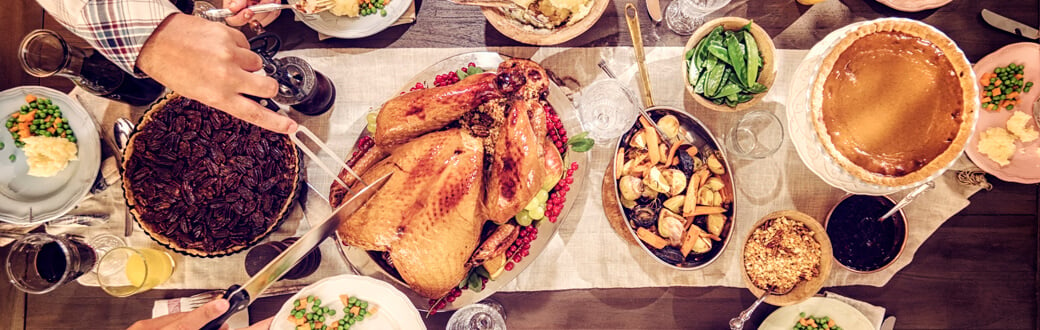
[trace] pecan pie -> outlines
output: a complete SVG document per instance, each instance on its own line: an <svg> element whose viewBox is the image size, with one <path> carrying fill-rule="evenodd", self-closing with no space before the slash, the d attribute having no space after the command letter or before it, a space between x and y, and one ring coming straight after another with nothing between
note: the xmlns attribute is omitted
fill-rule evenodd
<svg viewBox="0 0 1040 330"><path fill-rule="evenodd" d="M132 215L148 235L159 243L175 251L195 256L215 257L242 251L265 237L281 223L299 189L299 152L286 135L270 132L192 100L178 96L170 96L152 106L138 125L126 149L124 159L123 187Z"/></svg>

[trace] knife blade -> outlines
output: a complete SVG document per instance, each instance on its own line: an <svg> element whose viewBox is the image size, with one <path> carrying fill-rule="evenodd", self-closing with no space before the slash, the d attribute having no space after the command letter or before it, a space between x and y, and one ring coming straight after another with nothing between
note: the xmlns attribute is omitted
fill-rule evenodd
<svg viewBox="0 0 1040 330"><path fill-rule="evenodd" d="M881 325L880 330L892 330L894 329L894 325L896 321L896 317L894 316L890 316L886 318L885 318Z"/></svg>
<svg viewBox="0 0 1040 330"><path fill-rule="evenodd" d="M1037 127L1040 128L1040 98L1038 98L1033 104L1032 112L1032 116Z"/></svg>
<svg viewBox="0 0 1040 330"><path fill-rule="evenodd" d="M269 263L260 271L242 285L233 285L226 290L223 298L229 300L229 308L223 314L206 324L202 329L207 330L217 330L234 314L244 309L266 289L277 281L323 241L338 227L340 219L350 216L369 200L388 180L394 172L391 172L376 180L361 190L349 200L337 208L320 224L310 230Z"/></svg>
<svg viewBox="0 0 1040 330"><path fill-rule="evenodd" d="M660 4L658 0L646 0L646 4L649 15L652 20L657 23L661 22L663 18Z"/></svg>
<svg viewBox="0 0 1040 330"><path fill-rule="evenodd" d="M1019 36L1035 40L1040 38L1040 31L1036 28L1026 25L988 10L984 8L981 13L982 19L992 26Z"/></svg>

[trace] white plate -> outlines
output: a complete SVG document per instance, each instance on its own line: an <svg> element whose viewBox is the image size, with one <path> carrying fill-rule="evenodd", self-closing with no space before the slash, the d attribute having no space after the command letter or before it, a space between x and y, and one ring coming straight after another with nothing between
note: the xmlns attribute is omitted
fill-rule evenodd
<svg viewBox="0 0 1040 330"><path fill-rule="evenodd" d="M31 94L49 99L60 108L77 138L78 160L70 162L66 168L53 177L41 178L27 175L28 167L24 152L16 147L13 139L5 127L5 134L0 134L0 140L6 147L0 151L0 221L16 224L32 224L45 222L63 215L76 206L91 187L97 175L100 164L100 142L97 129L91 116L82 106L60 91L40 86L22 86L0 92L0 116L5 124L7 118L24 104L26 95ZM8 159L11 154L16 154L16 159L13 163Z"/></svg>
<svg viewBox="0 0 1040 330"><path fill-rule="evenodd" d="M912 184L896 187L873 184L858 179L838 164L819 141L813 125L810 101L813 84L823 59L848 32L865 24L874 23L880 20L895 20L912 22L934 30L935 32L945 35L944 33L932 27L917 21L899 18L885 18L877 20L854 23L830 33L810 50L795 72L788 95L787 114L789 133L798 154L808 168L822 180L834 187L853 194L874 195L887 195L917 186L924 182L930 181L942 174L954 163L956 159L945 165L943 169L921 181ZM975 111L976 117L980 111ZM959 55L964 56L962 51Z"/></svg>
<svg viewBox="0 0 1040 330"><path fill-rule="evenodd" d="M387 283L367 277L352 275L340 275L326 278L304 288L284 303L274 318L270 330L296 329L295 324L290 323L288 319L290 311L294 309L293 301L313 295L322 301L322 305L338 312L332 319L338 320L344 316L343 310L344 306L338 296L345 294L369 302L370 310L372 305L378 306L378 310L360 322L355 324L351 329L426 329L425 325L417 310L403 293ZM331 321L327 318L325 323L331 325Z"/></svg>
<svg viewBox="0 0 1040 330"><path fill-rule="evenodd" d="M836 325L848 330L871 330L876 329L867 318L860 311L845 303L835 299L820 297L812 297L805 301L794 305L782 307L776 310L767 317L757 329L762 330L791 330L800 318L800 313L804 313L808 316L819 317L826 316L835 321Z"/></svg>
<svg viewBox="0 0 1040 330"><path fill-rule="evenodd" d="M384 30L389 27L401 17L411 4L412 0L390 0L389 4L384 8L387 12L387 16L382 16L378 13L366 16L354 17L337 16L325 11L313 16L303 15L294 11L296 18L316 31L334 37L345 39L354 39L368 37ZM289 4L296 4L299 0L289 0Z"/></svg>

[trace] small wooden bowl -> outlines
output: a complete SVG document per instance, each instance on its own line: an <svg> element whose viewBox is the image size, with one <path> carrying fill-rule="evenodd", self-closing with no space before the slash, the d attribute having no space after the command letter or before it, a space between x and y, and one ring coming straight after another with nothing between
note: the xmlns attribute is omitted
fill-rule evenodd
<svg viewBox="0 0 1040 330"><path fill-rule="evenodd" d="M789 219L798 221L804 224L814 233L814 237L821 246L820 274L816 278L798 283L791 292L783 295L774 295L766 298L765 302L775 306L785 306L795 304L805 300L814 295L822 288L831 271L833 257L831 243L823 226L817 220L806 214L792 210L782 210L770 213L755 223L748 232L745 238L745 245L741 252L741 273L745 284L752 293L757 297L767 293L753 284L746 271L743 257L747 242L753 232L768 220L783 216Z"/></svg>
<svg viewBox="0 0 1040 330"><path fill-rule="evenodd" d="M556 45L572 39L587 31L595 24L605 11L611 0L592 0L593 4L587 16L572 24L551 30L535 29L516 20L496 8L482 6L481 11L491 25L501 33L512 39L526 44L537 45Z"/></svg>
<svg viewBox="0 0 1040 330"><path fill-rule="evenodd" d="M705 23L694 32L686 44L682 54L683 82L689 94L701 105L712 110L723 112L736 112L746 110L761 101L769 91L763 92L754 96L750 101L738 104L734 107L730 107L724 104L716 104L704 97L694 92L694 88L688 80L689 67L685 59L685 54L692 49L717 26L721 25L724 29L732 31L740 29L750 23L748 19L737 17L721 17ZM762 84L771 90L776 74L776 68L774 55L776 50L770 36L758 25L752 22L750 32L757 44L763 61L762 70L758 77L757 82Z"/></svg>

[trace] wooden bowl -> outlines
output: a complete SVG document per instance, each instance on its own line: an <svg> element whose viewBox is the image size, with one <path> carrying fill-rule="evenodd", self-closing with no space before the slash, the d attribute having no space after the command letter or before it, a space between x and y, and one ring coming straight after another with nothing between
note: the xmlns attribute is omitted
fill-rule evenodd
<svg viewBox="0 0 1040 330"><path fill-rule="evenodd" d="M775 306L785 306L795 304L805 300L814 295L822 288L831 271L833 258L831 243L823 226L817 220L806 214L792 210L783 210L770 213L755 223L748 232L745 238L745 246L741 252L741 273L745 284L752 293L757 297L767 293L753 284L744 266L743 250L746 249L746 244L754 230L762 226L766 220L773 219L783 216L789 219L798 221L804 224L814 233L814 237L821 247L820 273L816 278L798 283L789 293L782 295L774 295L766 298L765 302Z"/></svg>
<svg viewBox="0 0 1040 330"><path fill-rule="evenodd" d="M497 8L489 7L482 7L482 13L496 30L512 39L526 44L537 45L556 45L572 39L590 29L602 15L610 3L610 0L592 0L593 4L587 16L571 24L551 30L535 29L516 20Z"/></svg>
<svg viewBox="0 0 1040 330"><path fill-rule="evenodd" d="M735 108L723 104L716 104L704 97L694 92L694 88L687 78L689 69L685 59L685 54L692 49L717 26L721 25L726 30L738 30L750 23L748 19L737 17L721 17L705 23L694 32L686 44L682 54L683 82L688 92L697 103L712 110L723 112L734 112L746 110L761 101L769 91L757 94L750 101L738 104ZM762 69L756 81L771 89L776 75L775 48L770 36L758 25L752 22L750 32L757 44L763 61Z"/></svg>

